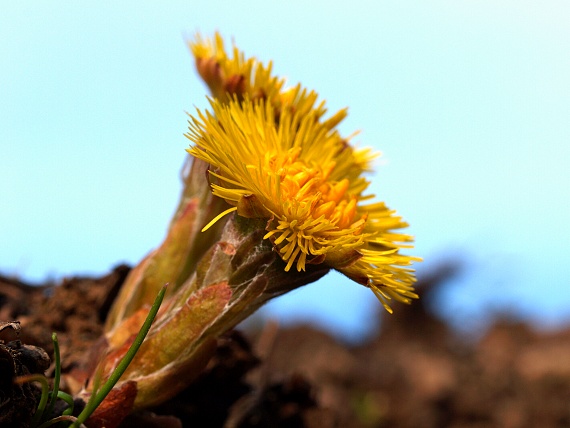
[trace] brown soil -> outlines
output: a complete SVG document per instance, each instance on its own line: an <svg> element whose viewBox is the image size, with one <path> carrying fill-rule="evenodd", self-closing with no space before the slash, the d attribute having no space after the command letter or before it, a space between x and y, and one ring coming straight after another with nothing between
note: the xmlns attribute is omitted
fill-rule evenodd
<svg viewBox="0 0 570 428"><path fill-rule="evenodd" d="M220 339L217 353L201 377L190 387L172 400L154 409L128 417L120 427L355 427L570 427L570 329L540 334L524 323L506 320L497 321L479 341L465 340L425 308L449 272L445 267L421 283L422 299L409 307L398 307L395 315L383 317L377 336L360 346L348 346L309 326L280 329L269 323L258 333L246 336L235 331ZM114 296L129 270L127 266L119 266L103 278L70 278L57 285L33 287L16 280L0 277L0 321L21 321L19 338L13 325L0 329L0 426L26 427L39 394L33 384L12 385L13 376L41 372L48 366L39 346L52 356L51 332L58 332L64 373L83 369L90 348L102 332L102 324Z"/></svg>

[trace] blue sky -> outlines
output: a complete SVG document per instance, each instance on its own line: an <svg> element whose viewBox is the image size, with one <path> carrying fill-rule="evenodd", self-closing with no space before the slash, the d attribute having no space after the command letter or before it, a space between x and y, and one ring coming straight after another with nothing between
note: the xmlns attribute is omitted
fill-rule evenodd
<svg viewBox="0 0 570 428"><path fill-rule="evenodd" d="M553 325L570 319L570 182L568 167L570 155L570 3L563 1L481 1L275 2L257 1L235 2L90 2L78 1L13 3L4 6L0 21L0 95L0 201L0 272L33 281L78 274L102 274L119 262L134 264L161 241L180 192L179 171L186 154L186 112L206 105L206 89L196 75L184 39L199 30L206 36L218 29L229 41L232 37L247 54L274 61L275 72L319 92L332 111L349 106L349 116L341 128L345 135L361 130L354 142L382 151L371 189L409 221L417 242L413 253L426 259L418 268L419 276L450 257L466 262L462 278L447 289L441 310L459 325L466 325L500 308L519 313L542 325ZM310 319L348 337L365 333L380 306L370 292L335 274L318 283L280 298L263 310L281 320Z"/></svg>

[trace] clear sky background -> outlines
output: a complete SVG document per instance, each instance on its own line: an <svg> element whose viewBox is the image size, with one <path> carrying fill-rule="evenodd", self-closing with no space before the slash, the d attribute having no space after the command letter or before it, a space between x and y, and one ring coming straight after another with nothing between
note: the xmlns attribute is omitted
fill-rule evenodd
<svg viewBox="0 0 570 428"><path fill-rule="evenodd" d="M371 189L410 222L417 244L413 253L426 259L417 269L420 277L446 259L464 261L465 271L447 290L440 310L460 326L470 325L501 308L525 316L546 327L570 320L570 5L569 1L485 0L473 1L243 1L88 2L75 0L3 3L0 27L0 272L35 282L71 275L104 273L121 261L134 265L163 238L181 190L179 172L186 155L186 112L205 105L206 89L197 76L184 40L199 30L209 37L216 29L244 51L265 61L274 60L276 73L318 91L332 111L349 106L349 116L340 129L346 135L361 129L354 142L383 152ZM370 291L338 275L329 275L319 282L280 298L263 310L283 321L308 318L350 338L366 333L380 306Z"/></svg>

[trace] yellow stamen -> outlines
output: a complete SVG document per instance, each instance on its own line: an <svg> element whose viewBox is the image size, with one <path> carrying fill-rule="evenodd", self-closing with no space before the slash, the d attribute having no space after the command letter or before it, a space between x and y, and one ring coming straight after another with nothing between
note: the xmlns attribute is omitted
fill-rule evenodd
<svg viewBox="0 0 570 428"><path fill-rule="evenodd" d="M205 226L203 227L201 231L204 232L210 228L212 226L219 220L226 215L232 212L237 210L237 207L232 207L228 209L219 214L213 219Z"/></svg>

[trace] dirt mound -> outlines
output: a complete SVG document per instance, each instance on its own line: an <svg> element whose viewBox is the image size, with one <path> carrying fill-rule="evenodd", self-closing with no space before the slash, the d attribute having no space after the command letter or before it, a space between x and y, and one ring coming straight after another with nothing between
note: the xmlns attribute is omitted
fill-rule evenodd
<svg viewBox="0 0 570 428"><path fill-rule="evenodd" d="M230 333L220 339L217 352L202 375L193 385L170 401L156 408L132 416L123 422L122 427L359 427L570 427L570 329L540 334L524 323L505 320L496 322L477 343L463 338L425 308L434 291L449 272L442 270L427 278L418 287L424 298L409 307L399 306L395 314L378 320L378 335L360 346L349 346L309 326L281 329L269 323L258 333ZM52 354L51 331L57 332L61 348L64 373L83 369L90 350L102 331L102 325L111 302L129 270L127 266L119 266L106 276L99 278L68 278L58 285L32 286L13 279L0 277L0 319L6 321L18 320L22 323L19 338L0 338L2 361L16 361L22 346L38 346ZM32 390L21 390L28 395L30 403L36 404L37 394ZM3 398L10 383L1 382ZM31 370L41 371L45 367L40 364ZM20 364L20 372L30 371Z"/></svg>

